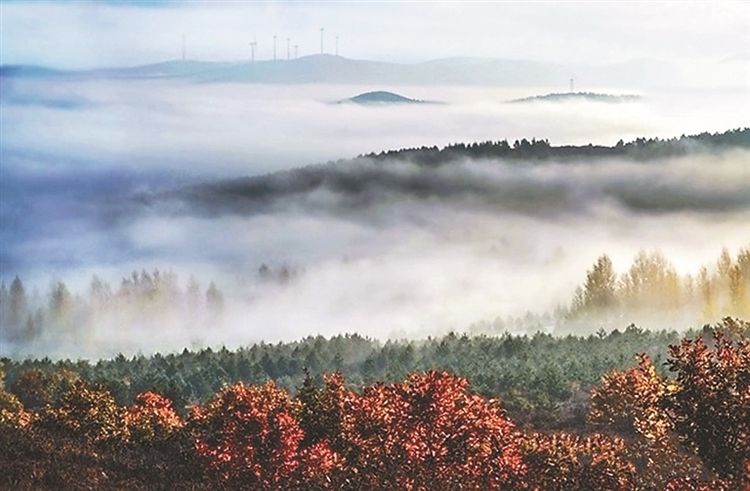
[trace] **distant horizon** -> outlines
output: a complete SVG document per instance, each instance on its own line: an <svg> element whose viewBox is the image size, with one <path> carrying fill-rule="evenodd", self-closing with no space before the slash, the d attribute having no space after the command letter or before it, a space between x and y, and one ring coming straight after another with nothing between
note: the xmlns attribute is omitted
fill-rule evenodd
<svg viewBox="0 0 750 491"><path fill-rule="evenodd" d="M287 60L246 59L231 61L191 59L170 59L135 65L110 65L84 69L66 69L55 66L32 64L0 64L0 76L11 78L72 77L120 78L124 80L177 78L202 83L231 82L276 84L293 84L380 85L447 86L544 87L557 92L575 79L578 90L611 93L621 93L661 88L687 88L748 89L749 64L745 69L732 60L709 64L648 58L614 62L569 64L552 61L545 62L528 59L478 56L453 56L418 62L398 62L355 58L325 53L305 55Z"/></svg>
<svg viewBox="0 0 750 491"><path fill-rule="evenodd" d="M627 65L639 63L682 64L693 64L702 62L689 62L649 57L634 58L613 62L562 62L554 60L548 60L514 57L501 57L466 55L457 55L427 59L416 61L393 61L384 59L366 58L358 58L328 53L314 53L286 59L260 59L244 58L233 60L186 58L166 58L159 61L152 61L133 64L116 65L112 64L87 67L72 67L68 68L52 64L30 63L4 63L0 58L0 67L31 67L42 68L60 72L84 72L113 69L125 69L159 65L170 63L198 63L222 65L249 64L257 63L270 64L276 63L281 64L307 59L320 58L335 58L352 62L373 63L398 66L410 66L452 61L490 61L526 63L538 65L549 65L563 68L583 67L598 68ZM734 58L719 59L708 63L719 65L738 60Z"/></svg>
<svg viewBox="0 0 750 491"><path fill-rule="evenodd" d="M742 63L750 59L749 5L745 2L651 2L647 4L626 2L574 2L530 3L514 2L464 3L422 2L418 3L342 2L179 2L164 0L149 1L25 2L6 0L0 6L2 29L0 65L36 65L68 70L83 70L111 66L139 66L180 59L183 52L189 59L230 62L247 59L282 60L298 51L300 57L323 53L355 59L407 64L457 57L529 60L567 65L623 62L648 58L683 63L719 63L728 59Z"/></svg>

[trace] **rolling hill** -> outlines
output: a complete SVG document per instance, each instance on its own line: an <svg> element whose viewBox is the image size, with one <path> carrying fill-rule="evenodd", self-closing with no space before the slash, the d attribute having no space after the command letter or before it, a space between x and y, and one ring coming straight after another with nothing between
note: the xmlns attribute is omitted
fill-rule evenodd
<svg viewBox="0 0 750 491"><path fill-rule="evenodd" d="M411 64L349 59L343 57L324 54L307 56L291 60L275 60L220 62L185 60L175 60L146 65L77 71L67 71L29 65L0 65L0 78L92 78L115 79L182 79L198 83L222 83L226 82L280 84L314 84L431 85L518 86L553 86L567 82L572 72L588 85L643 86L680 82L678 69L666 62L640 61L598 66L573 66L524 60L461 57L441 59Z"/></svg>

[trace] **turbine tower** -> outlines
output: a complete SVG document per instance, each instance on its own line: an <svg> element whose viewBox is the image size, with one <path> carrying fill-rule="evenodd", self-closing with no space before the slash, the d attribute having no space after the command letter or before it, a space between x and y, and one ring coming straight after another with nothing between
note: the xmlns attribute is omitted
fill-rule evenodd
<svg viewBox="0 0 750 491"><path fill-rule="evenodd" d="M299 58L298 57L298 45L294 45L295 59Z"/></svg>
<svg viewBox="0 0 750 491"><path fill-rule="evenodd" d="M574 93L574 78L571 77L570 80L570 93Z"/></svg>
<svg viewBox="0 0 750 491"><path fill-rule="evenodd" d="M186 59L186 40L184 32L182 35L182 61L184 62Z"/></svg>
<svg viewBox="0 0 750 491"><path fill-rule="evenodd" d="M257 46L257 41L254 35L254 41L248 44L251 46L251 61L255 61L255 53Z"/></svg>
<svg viewBox="0 0 750 491"><path fill-rule="evenodd" d="M287 60L290 60L290 38L287 38Z"/></svg>
<svg viewBox="0 0 750 491"><path fill-rule="evenodd" d="M320 43L321 49L321 54L324 54L324 28L320 28L321 38L321 45Z"/></svg>
<svg viewBox="0 0 750 491"><path fill-rule="evenodd" d="M337 34L335 37L335 55L338 56L338 41L339 37Z"/></svg>
<svg viewBox="0 0 750 491"><path fill-rule="evenodd" d="M273 36L273 60L276 61L276 42L277 36L275 33Z"/></svg>

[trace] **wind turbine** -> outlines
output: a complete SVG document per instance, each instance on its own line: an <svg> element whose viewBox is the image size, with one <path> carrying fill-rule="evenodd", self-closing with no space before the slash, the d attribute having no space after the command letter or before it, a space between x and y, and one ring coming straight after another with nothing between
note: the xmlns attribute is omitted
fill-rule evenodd
<svg viewBox="0 0 750 491"><path fill-rule="evenodd" d="M335 55L338 56L338 41L339 37L337 34L335 37Z"/></svg>
<svg viewBox="0 0 750 491"><path fill-rule="evenodd" d="M182 61L184 62L186 58L186 40L184 32L182 35Z"/></svg>
<svg viewBox="0 0 750 491"><path fill-rule="evenodd" d="M277 36L275 33L273 36L273 60L276 61L276 42Z"/></svg>
<svg viewBox="0 0 750 491"><path fill-rule="evenodd" d="M294 45L295 59L299 58L298 57L298 45Z"/></svg>
<svg viewBox="0 0 750 491"><path fill-rule="evenodd" d="M321 38L321 54L324 54L324 28L320 28Z"/></svg>
<svg viewBox="0 0 750 491"><path fill-rule="evenodd" d="M255 61L255 53L257 46L257 41L255 37L254 35L254 41L248 44L251 46L251 60L254 61Z"/></svg>
<svg viewBox="0 0 750 491"><path fill-rule="evenodd" d="M290 38L287 38L287 60L290 60Z"/></svg>

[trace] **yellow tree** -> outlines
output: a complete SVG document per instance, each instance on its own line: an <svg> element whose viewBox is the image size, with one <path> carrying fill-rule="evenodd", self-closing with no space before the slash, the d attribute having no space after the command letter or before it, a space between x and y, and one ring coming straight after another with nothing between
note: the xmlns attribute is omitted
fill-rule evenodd
<svg viewBox="0 0 750 491"><path fill-rule="evenodd" d="M676 271L669 261L659 252L647 253L641 250L635 258L631 268L621 279L620 288L626 305L632 309L639 310L643 309L652 310L674 310L679 307L681 296L680 280Z"/></svg>

